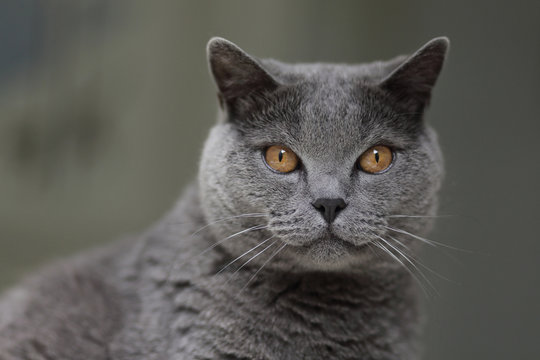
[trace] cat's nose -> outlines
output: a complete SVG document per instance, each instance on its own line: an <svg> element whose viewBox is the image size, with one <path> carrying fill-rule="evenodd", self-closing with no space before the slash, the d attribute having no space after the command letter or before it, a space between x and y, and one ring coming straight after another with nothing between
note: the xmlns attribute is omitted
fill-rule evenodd
<svg viewBox="0 0 540 360"><path fill-rule="evenodd" d="M339 198L335 198L331 199L327 198L320 198L315 201L311 204L323 215L324 218L329 224L333 222L339 212L344 209L347 205L344 200L345 199Z"/></svg>

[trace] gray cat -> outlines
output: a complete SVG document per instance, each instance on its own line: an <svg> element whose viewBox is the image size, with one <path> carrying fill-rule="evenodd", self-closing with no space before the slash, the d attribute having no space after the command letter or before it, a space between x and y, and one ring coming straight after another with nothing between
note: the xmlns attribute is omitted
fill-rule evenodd
<svg viewBox="0 0 540 360"><path fill-rule="evenodd" d="M219 90L220 115L204 146L198 181L188 188L175 208L154 227L137 238L126 240L50 267L5 294L0 302L0 359L85 359L282 359L419 359L422 318L419 303L421 297L413 259L431 226L443 172L442 160L435 133L422 118L448 49L448 40L440 37L429 42L412 56L360 65L322 64L287 64L272 60L257 60L224 39L214 38L208 44L209 66Z"/></svg>

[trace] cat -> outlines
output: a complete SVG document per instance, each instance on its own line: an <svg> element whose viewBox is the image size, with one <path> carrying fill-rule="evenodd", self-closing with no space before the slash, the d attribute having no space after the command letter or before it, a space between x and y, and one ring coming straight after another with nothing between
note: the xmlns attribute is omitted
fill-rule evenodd
<svg viewBox="0 0 540 360"><path fill-rule="evenodd" d="M175 207L163 219L145 233L50 266L4 294L0 303L0 359L97 359L401 359L419 359L422 328L421 292L410 256L416 254L432 226L443 175L442 156L434 130L424 121L424 113L447 52L449 39L442 37L431 40L411 56L400 56L388 61L356 65L334 64L292 64L254 58L226 39L212 38L207 47L210 71L218 88L219 116L205 143L197 181L188 187Z"/></svg>

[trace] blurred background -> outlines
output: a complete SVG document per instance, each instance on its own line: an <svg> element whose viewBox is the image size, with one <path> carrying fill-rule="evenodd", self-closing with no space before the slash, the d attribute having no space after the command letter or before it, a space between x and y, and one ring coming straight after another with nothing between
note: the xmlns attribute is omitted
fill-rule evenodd
<svg viewBox="0 0 540 360"><path fill-rule="evenodd" d="M441 218L432 239L473 252L433 250L423 254L424 263L452 281L430 276L440 295L428 300L429 316L426 340L426 359L540 359L540 256L540 237L536 227L540 210L540 170L538 145L540 130L540 3L531 1L376 1L156 1L90 0L86 1L6 0L0 1L0 290L46 262L141 231L158 219L174 202L185 185L195 177L201 146L216 114L215 88L206 71L205 44L215 34L231 40L253 55L291 61L365 62L412 52L434 36L447 35L452 41L451 51L426 118L438 131L446 159L447 174L440 212L451 216Z"/></svg>

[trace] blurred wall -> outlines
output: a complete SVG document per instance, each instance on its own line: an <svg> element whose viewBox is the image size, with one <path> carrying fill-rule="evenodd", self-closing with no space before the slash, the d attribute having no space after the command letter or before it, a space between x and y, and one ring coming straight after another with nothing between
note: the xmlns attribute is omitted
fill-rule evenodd
<svg viewBox="0 0 540 360"><path fill-rule="evenodd" d="M535 225L539 212L540 167L538 160L540 73L540 7L536 2L456 1L449 2L357 1L126 1L60 1L14 0L0 2L0 287L5 287L41 264L146 228L171 206L185 185L195 177L200 148L215 115L215 91L205 64L205 43L214 34L230 39L254 55L290 61L360 62L386 58L413 51L433 36L448 35L452 42L451 53L435 92L428 119L439 132L446 159L447 175L440 212L451 216L441 218L432 239L473 252L434 249L424 253L423 262L451 282L427 272L441 296L428 300L427 359L531 359L540 357L536 339L540 333L539 238Z"/></svg>

